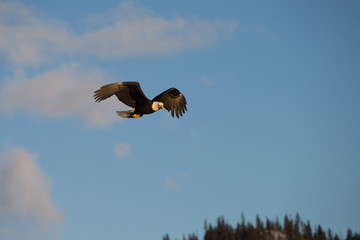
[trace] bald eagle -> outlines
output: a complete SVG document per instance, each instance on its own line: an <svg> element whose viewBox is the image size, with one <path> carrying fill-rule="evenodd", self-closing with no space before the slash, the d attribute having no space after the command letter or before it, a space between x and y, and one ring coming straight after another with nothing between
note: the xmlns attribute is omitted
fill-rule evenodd
<svg viewBox="0 0 360 240"><path fill-rule="evenodd" d="M130 107L132 107L132 109L125 111L117 111L118 115L125 118L136 118L141 117L145 114L151 114L159 110L164 108L171 112L172 117L174 117L174 112L178 118L184 114L187 109L186 106L187 102L183 94L179 90L175 88L171 88L163 92L151 100L146 97L143 92L138 82L119 82L102 86L102 87L94 92L94 98L96 102L99 102L106 99L115 94L120 101Z"/></svg>

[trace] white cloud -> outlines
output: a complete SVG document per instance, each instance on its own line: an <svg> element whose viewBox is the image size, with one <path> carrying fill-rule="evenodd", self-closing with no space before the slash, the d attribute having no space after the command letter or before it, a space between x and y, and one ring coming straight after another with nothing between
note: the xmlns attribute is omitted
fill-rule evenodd
<svg viewBox="0 0 360 240"><path fill-rule="evenodd" d="M183 180L187 179L188 175L187 173L183 172L181 172L180 175L181 180L185 181Z"/></svg>
<svg viewBox="0 0 360 240"><path fill-rule="evenodd" d="M51 55L62 50L63 46L62 45L68 42L71 37L69 32L63 24L57 21L46 19L41 19L20 3L12 2L0 2L0 51L4 52L10 62L16 64L38 64L49 60Z"/></svg>
<svg viewBox="0 0 360 240"><path fill-rule="evenodd" d="M61 214L52 201L50 194L50 186L49 182L44 176L41 170L36 164L34 155L23 149L17 148L8 150L5 154L0 155L0 239L8 238L15 239L41 239L47 237L61 224L62 218Z"/></svg>
<svg viewBox="0 0 360 240"><path fill-rule="evenodd" d="M29 113L50 117L66 117L83 119L88 126L108 126L115 121L122 121L115 113L120 104L115 97L100 103L94 103L92 96L94 91L102 85L110 82L110 78L101 71L62 62L66 62L69 57L73 59L77 57L77 62L82 62L82 57L105 58L121 58L153 54L166 54L186 49L203 47L234 31L236 23L229 21L216 21L192 19L187 19L183 17L167 18L155 15L150 9L139 6L132 2L123 2L116 8L103 15L94 16L84 31L75 33L67 23L54 19L49 19L22 4L10 1L0 3L0 58L4 58L14 69L14 76L3 83L0 90L0 111L7 112L13 112L23 110ZM49 63L58 67L44 72L39 72L44 66L49 67ZM31 75L25 73L31 66L37 66Z"/></svg>
<svg viewBox="0 0 360 240"><path fill-rule="evenodd" d="M104 58L122 58L130 56L137 56L147 54L163 54L189 48L203 47L224 35L231 34L236 27L236 23L229 21L191 20L180 17L169 19L157 16L149 9L138 6L131 2L122 3L117 9L109 12L110 16L105 17L100 27L78 34L74 33L64 22L42 18L37 16L24 6L18 3L8 2L0 2L0 21L0 51L5 52L8 60L14 64L39 64L51 60L57 56L92 56Z"/></svg>
<svg viewBox="0 0 360 240"><path fill-rule="evenodd" d="M117 144L114 149L115 155L118 158L122 158L130 154L131 154L131 146L129 144L119 143L121 144Z"/></svg>
<svg viewBox="0 0 360 240"><path fill-rule="evenodd" d="M216 83L215 80L209 78L204 76L203 76L199 78L200 83L205 86L208 87L213 87L215 84Z"/></svg>
<svg viewBox="0 0 360 240"><path fill-rule="evenodd" d="M187 173L182 172L176 176L175 177L175 181L173 176L168 176L165 180L165 185L167 189L173 190L178 193L181 191L182 184L184 183L188 176Z"/></svg>
<svg viewBox="0 0 360 240"><path fill-rule="evenodd" d="M172 177L170 176L166 178L165 181L165 186L170 189L174 188L176 185Z"/></svg>
<svg viewBox="0 0 360 240"><path fill-rule="evenodd" d="M7 112L13 112L17 110L24 110L30 113L51 117L71 117L84 119L88 126L106 126L116 120L121 120L115 113L116 108L126 106L117 101L115 97L103 102L96 103L93 98L93 92L103 85L107 76L100 71L95 69L89 69L73 64L59 67L30 78L23 77L21 74L10 80L3 86L0 95L0 110Z"/></svg>

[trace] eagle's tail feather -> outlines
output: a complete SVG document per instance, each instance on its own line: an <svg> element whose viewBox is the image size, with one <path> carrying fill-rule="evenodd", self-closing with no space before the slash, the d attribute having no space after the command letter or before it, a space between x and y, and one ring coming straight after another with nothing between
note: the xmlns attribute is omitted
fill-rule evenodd
<svg viewBox="0 0 360 240"><path fill-rule="evenodd" d="M117 115L124 118L128 118L132 116L131 115L134 113L134 109L130 109L132 110L121 111L117 111Z"/></svg>

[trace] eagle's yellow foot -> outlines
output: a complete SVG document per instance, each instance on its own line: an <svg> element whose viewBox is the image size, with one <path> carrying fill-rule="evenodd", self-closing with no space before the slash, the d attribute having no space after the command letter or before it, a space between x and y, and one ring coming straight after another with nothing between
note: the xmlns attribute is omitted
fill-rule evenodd
<svg viewBox="0 0 360 240"><path fill-rule="evenodd" d="M140 117L140 114L132 114L133 119L134 118L136 118Z"/></svg>

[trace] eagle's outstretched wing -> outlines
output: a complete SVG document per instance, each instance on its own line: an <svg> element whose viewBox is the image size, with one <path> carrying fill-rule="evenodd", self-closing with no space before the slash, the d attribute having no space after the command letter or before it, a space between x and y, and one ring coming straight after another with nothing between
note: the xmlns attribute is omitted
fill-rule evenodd
<svg viewBox="0 0 360 240"><path fill-rule="evenodd" d="M138 82L117 82L119 83L114 83L103 86L101 88L94 92L94 98L96 102L99 102L106 99L115 94L119 100L120 101L127 105L131 107L135 107L137 101L138 102L149 101L149 100L144 94L140 87L140 86Z"/></svg>
<svg viewBox="0 0 360 240"><path fill-rule="evenodd" d="M187 110L186 105L187 104L186 100L184 96L178 89L174 88L170 88L162 93L155 97L152 101L155 101L162 102L167 110L172 112L171 113L172 117L174 117L174 111L177 117L178 119L180 114L181 117L185 112Z"/></svg>

